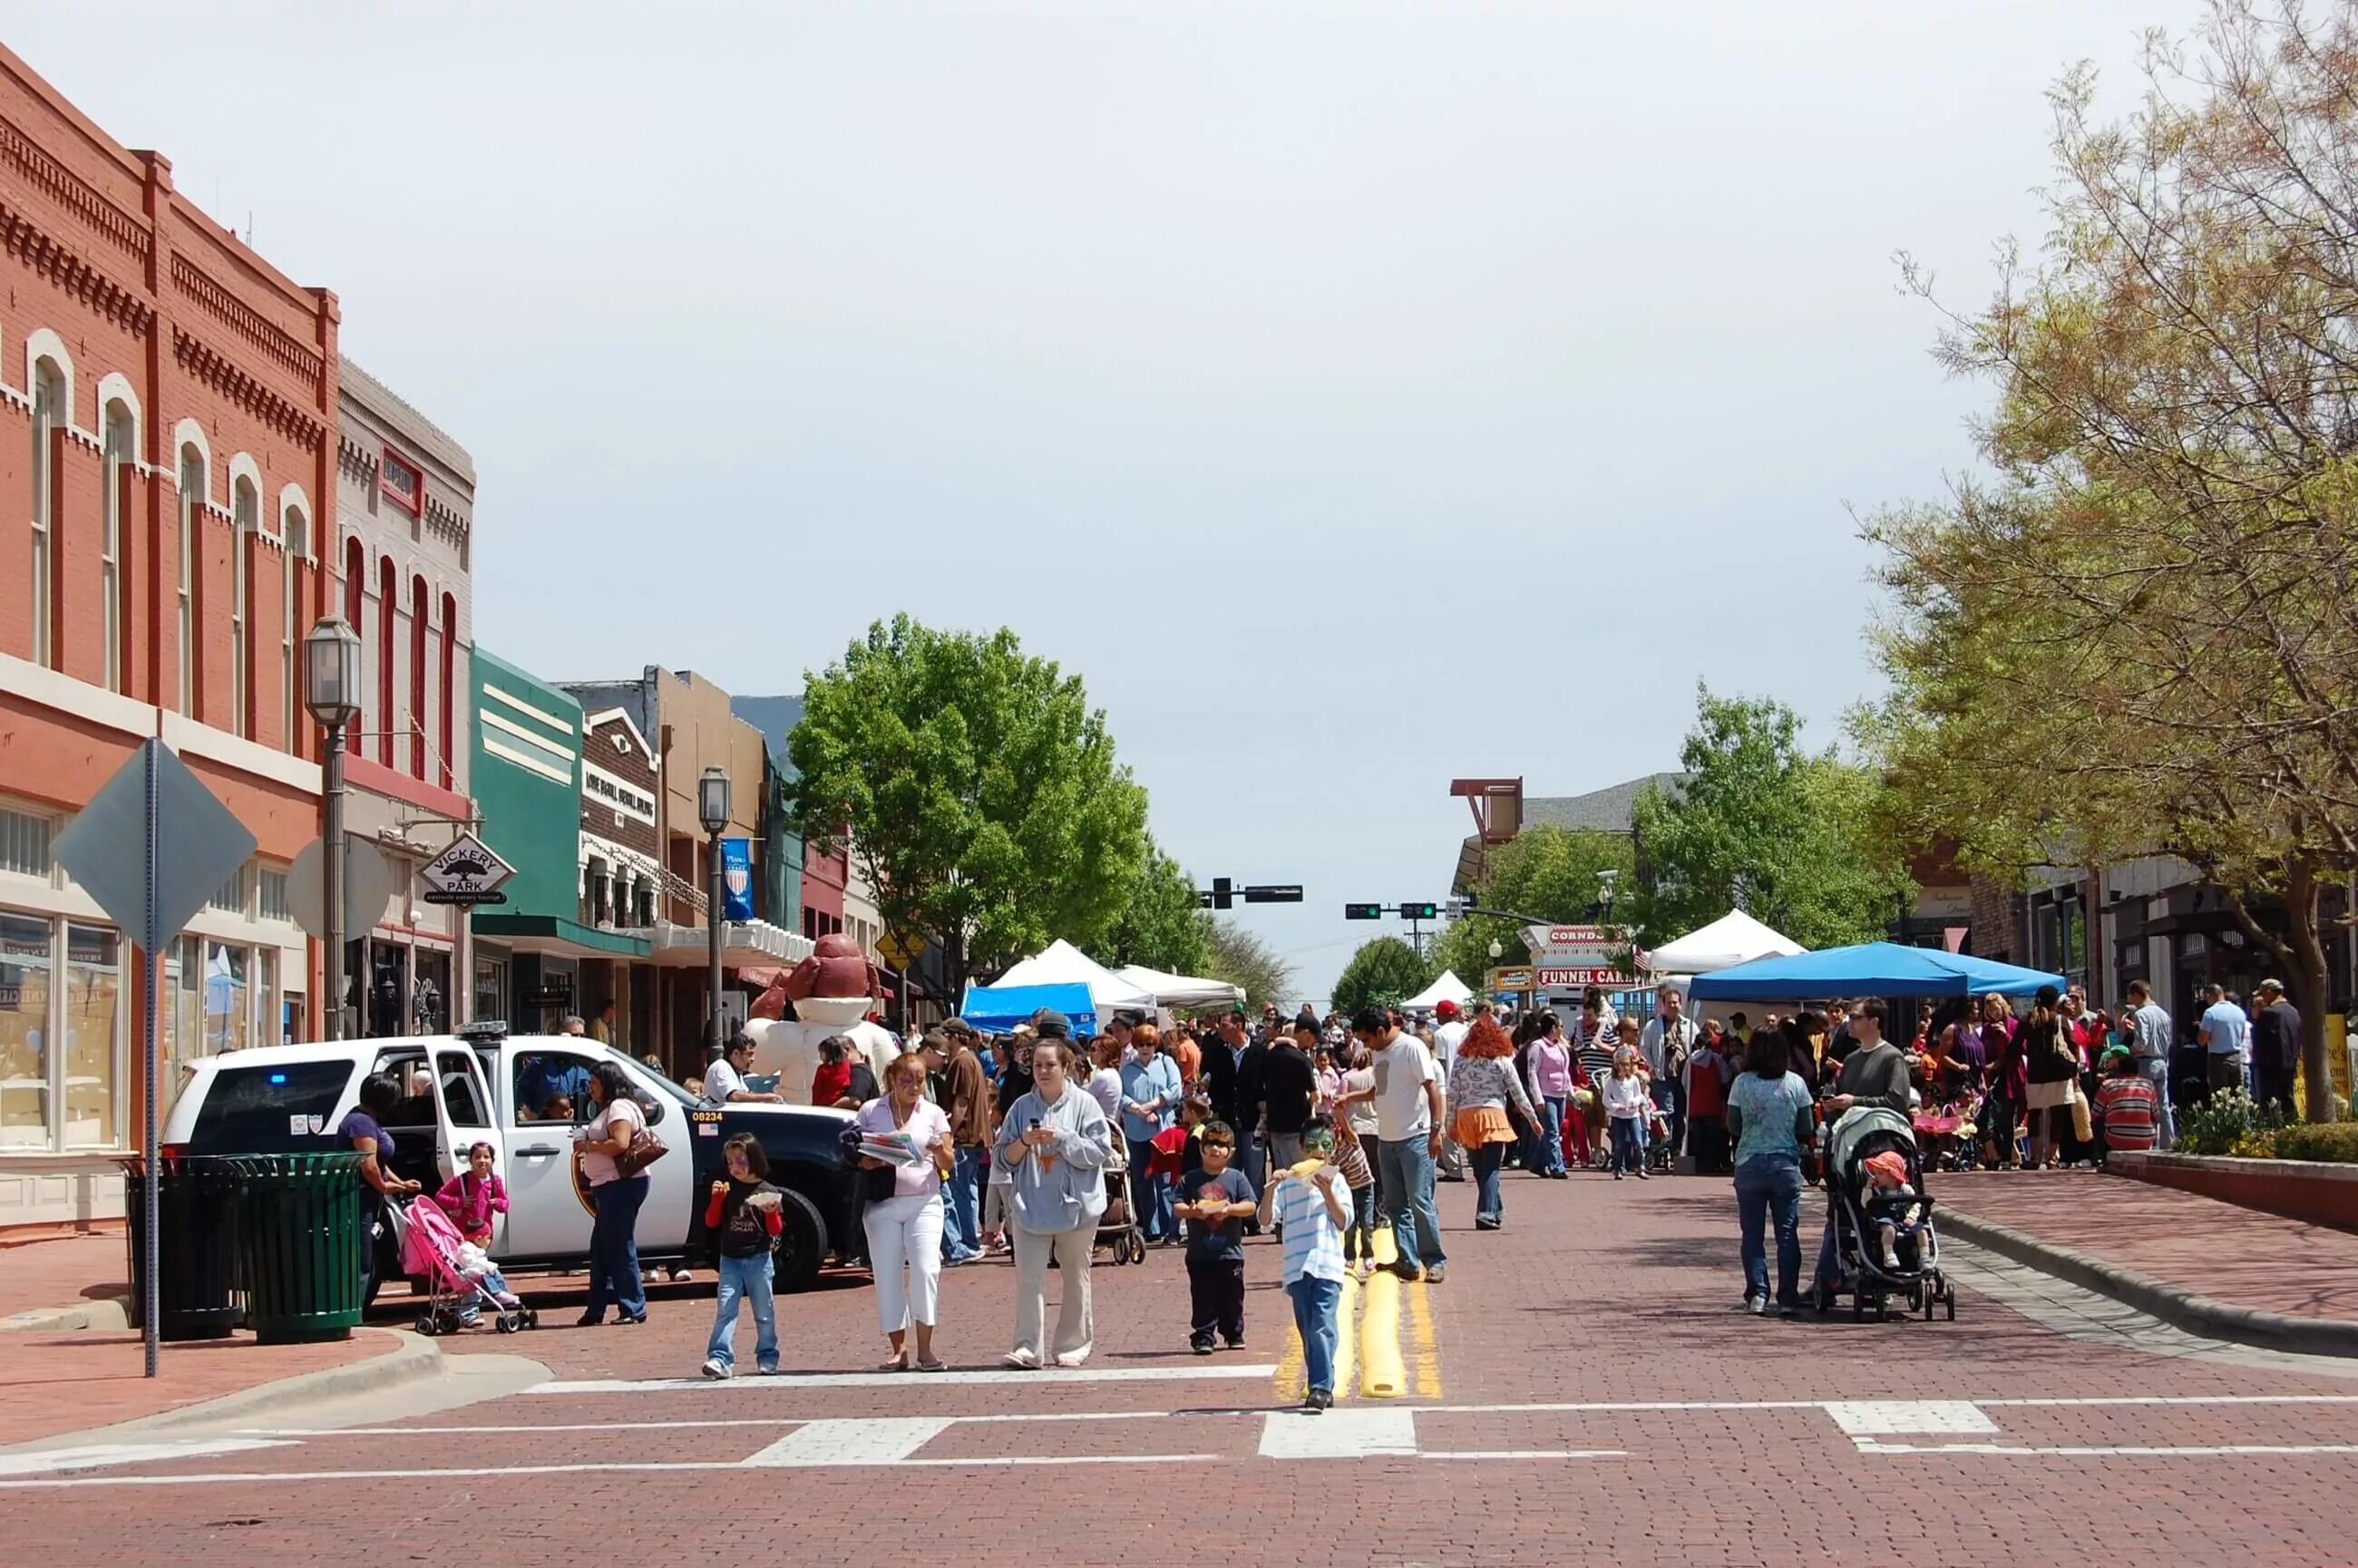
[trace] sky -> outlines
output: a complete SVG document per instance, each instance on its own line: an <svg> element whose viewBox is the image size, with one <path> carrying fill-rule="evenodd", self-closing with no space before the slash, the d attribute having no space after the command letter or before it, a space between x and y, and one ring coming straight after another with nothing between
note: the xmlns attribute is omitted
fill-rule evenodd
<svg viewBox="0 0 2358 1568"><path fill-rule="evenodd" d="M1026 648L1081 674L1151 801L1153 832L1201 880L1303 883L1306 903L1242 911L1315 998L1375 925L1343 921L1345 902L1443 899L1469 817L1453 776L1522 776L1531 795L1572 795L1675 765L1698 686L1789 702L1822 745L1877 682L1860 634L1877 601L1852 508L1934 496L1973 460L1967 420L1986 392L1946 380L1930 357L1938 316L1900 290L1895 253L1913 253L1965 309L1987 297L1999 238L2039 239L2053 79L2089 58L2125 103L2143 28L2187 25L2194 0L1355 4L117 4L99 28L72 5L20 9L5 41L120 141L169 155L179 187L297 280L339 292L344 351L467 446L476 460L475 641L549 679L616 678L656 662L750 694L795 690L879 617L1018 632Z"/></svg>

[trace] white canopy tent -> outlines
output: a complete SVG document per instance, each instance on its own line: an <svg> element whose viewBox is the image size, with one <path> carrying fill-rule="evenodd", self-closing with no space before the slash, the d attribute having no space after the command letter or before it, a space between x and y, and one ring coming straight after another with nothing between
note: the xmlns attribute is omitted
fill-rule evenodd
<svg viewBox="0 0 2358 1568"><path fill-rule="evenodd" d="M1471 1001L1474 992L1451 971L1445 971L1421 993L1403 1001L1401 1005L1404 1011L1425 1011L1436 1008L1441 1001L1446 1000L1462 1007Z"/></svg>
<svg viewBox="0 0 2358 1568"><path fill-rule="evenodd" d="M1113 1011L1123 1009L1152 1010L1158 1004L1153 992L1106 968L1065 940L1058 939L1042 953L1016 964L992 982L997 987L1082 983L1089 989L1101 1026Z"/></svg>
<svg viewBox="0 0 2358 1568"><path fill-rule="evenodd" d="M1656 974L1693 976L1732 968L1763 957L1797 956L1808 950L1739 910L1644 955L1645 966Z"/></svg>
<svg viewBox="0 0 2358 1568"><path fill-rule="evenodd" d="M1201 1008L1241 1006L1246 999L1244 989L1223 980L1173 975L1134 964L1117 971L1119 979L1151 993L1159 1006L1165 1009L1178 1007Z"/></svg>

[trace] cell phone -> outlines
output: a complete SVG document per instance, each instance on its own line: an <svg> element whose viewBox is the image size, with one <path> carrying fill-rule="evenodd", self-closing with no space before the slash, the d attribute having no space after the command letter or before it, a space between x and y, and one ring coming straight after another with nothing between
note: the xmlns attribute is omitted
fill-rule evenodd
<svg viewBox="0 0 2358 1568"><path fill-rule="evenodd" d="M1043 1125L1040 1118L1034 1117L1028 1121L1030 1130L1037 1130Z"/></svg>

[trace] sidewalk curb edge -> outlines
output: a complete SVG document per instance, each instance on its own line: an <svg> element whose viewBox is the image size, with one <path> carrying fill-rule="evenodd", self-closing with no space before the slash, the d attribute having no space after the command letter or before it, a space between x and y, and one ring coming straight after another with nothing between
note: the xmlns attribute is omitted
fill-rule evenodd
<svg viewBox="0 0 2358 1568"><path fill-rule="evenodd" d="M2133 1307L2190 1334L2283 1352L2358 1358L2358 1323L2305 1318L2225 1303L2069 1248L2061 1247L1942 1203L1938 1218L1954 1236L2034 1269Z"/></svg>

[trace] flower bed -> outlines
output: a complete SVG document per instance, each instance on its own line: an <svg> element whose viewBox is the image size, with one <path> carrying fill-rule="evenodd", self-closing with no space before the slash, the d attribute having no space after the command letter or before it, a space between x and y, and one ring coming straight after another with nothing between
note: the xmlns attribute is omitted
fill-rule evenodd
<svg viewBox="0 0 2358 1568"><path fill-rule="evenodd" d="M2358 1164L2344 1161L2116 1152L2107 1157L2106 1169L2125 1176L2311 1223L2358 1232Z"/></svg>

